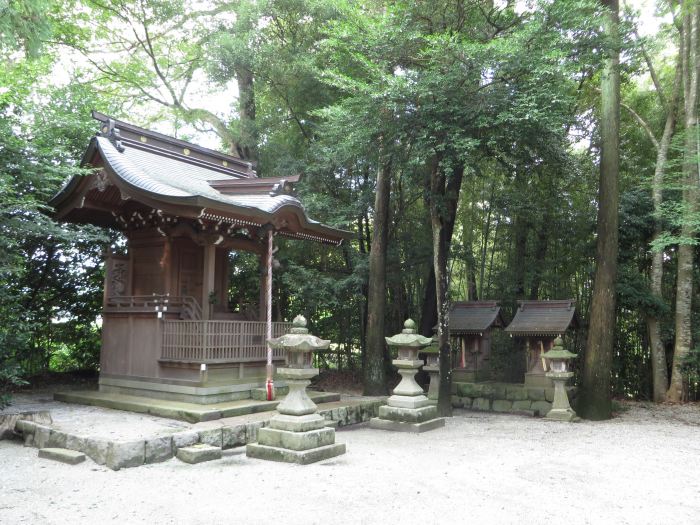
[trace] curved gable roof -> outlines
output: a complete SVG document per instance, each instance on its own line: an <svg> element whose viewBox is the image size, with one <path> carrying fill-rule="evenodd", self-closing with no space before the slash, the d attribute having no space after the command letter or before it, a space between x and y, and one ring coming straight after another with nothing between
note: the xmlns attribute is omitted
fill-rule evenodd
<svg viewBox="0 0 700 525"><path fill-rule="evenodd" d="M183 205L196 212L193 216L233 222L237 221L260 226L269 223L277 224L282 234L338 244L352 234L322 224L309 218L297 197L272 191L262 192L254 188L267 180L255 178L254 172L245 173L236 166L230 167L226 156L205 156L208 150L198 151L198 158L189 158L192 152L182 140L168 145L170 149L149 143L151 132L131 126L129 135L97 136L93 138L84 157L84 164L102 165L111 183L118 187L121 193L141 203ZM78 176L72 178L50 203L69 221L73 198L86 177ZM251 184L231 185L241 189L232 191L226 185L226 181L251 180ZM280 221L280 214L291 218L290 213L295 219L292 224L286 220ZM284 188L284 179L271 179L270 188L279 180ZM157 134L156 139L162 142L168 138ZM132 135L143 133L139 139Z"/></svg>

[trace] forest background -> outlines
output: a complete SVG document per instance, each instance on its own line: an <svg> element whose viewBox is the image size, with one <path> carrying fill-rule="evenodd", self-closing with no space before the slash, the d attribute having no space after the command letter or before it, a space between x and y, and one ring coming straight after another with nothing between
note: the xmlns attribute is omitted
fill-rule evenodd
<svg viewBox="0 0 700 525"><path fill-rule="evenodd" d="M311 217L355 233L353 240L334 250L301 241L281 241L273 287L277 319L303 313L311 320L313 332L333 341L335 351L321 363L363 379L366 392L384 391L390 367L382 336L398 332L406 318L413 317L428 336L451 300L498 299L509 321L519 299L575 299L582 324L565 342L585 362L595 272L603 84L606 60L619 72L619 139L617 261L611 334L610 394L628 398L681 401L700 397L700 348L698 342L698 155L697 100L699 7L692 1L643 3L644 13L623 3L616 19L617 3L582 0L497 1L477 0L394 1L296 0L0 0L0 397L34 376L51 371L96 370L99 363L99 315L102 303L102 251L120 246L120 233L53 222L47 203L68 176L82 171L80 157L97 128L91 110L238 155L257 164L260 176L304 174L297 190ZM233 306L257 301L258 261L234 252L230 296ZM518 381L516 342L501 336L495 342L494 366L503 379Z"/></svg>

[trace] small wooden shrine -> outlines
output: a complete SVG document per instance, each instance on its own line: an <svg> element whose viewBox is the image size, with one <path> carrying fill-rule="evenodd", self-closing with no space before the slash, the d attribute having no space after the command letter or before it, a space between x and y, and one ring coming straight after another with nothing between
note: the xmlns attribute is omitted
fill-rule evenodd
<svg viewBox="0 0 700 525"><path fill-rule="evenodd" d="M452 347L458 349L453 365L454 369L454 377L456 381L483 381L491 379L490 359L491 353L492 328L504 326L499 303L495 301L462 301L453 303L449 316L449 325L450 337L453 342Z"/></svg>
<svg viewBox="0 0 700 525"><path fill-rule="evenodd" d="M547 367L543 354L552 349L556 337L563 336L570 329L576 329L579 323L574 300L524 300L518 302L518 307L512 322L505 328L505 332L515 337L524 339L526 360L525 386L540 387L553 387L551 380L546 377Z"/></svg>
<svg viewBox="0 0 700 525"><path fill-rule="evenodd" d="M90 175L72 177L51 202L59 219L77 223L88 223L121 231L128 241L124 254L106 254L99 390L202 403L217 402L249 397L250 391L271 381L272 362L285 360L281 349L268 354L265 339L282 336L292 324L271 321L271 288L273 241L275 235L339 245L349 234L308 219L301 203L290 191L297 178L258 178L250 162L93 113L102 126L99 133L91 140L81 164L95 169ZM229 254L233 249L251 252L260 256L260 303L233 314L228 308Z"/></svg>

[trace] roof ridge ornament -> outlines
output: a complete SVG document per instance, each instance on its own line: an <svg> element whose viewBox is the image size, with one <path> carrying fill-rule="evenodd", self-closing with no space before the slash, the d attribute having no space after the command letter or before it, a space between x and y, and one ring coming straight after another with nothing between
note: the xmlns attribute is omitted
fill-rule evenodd
<svg viewBox="0 0 700 525"><path fill-rule="evenodd" d="M121 137L120 130L116 126L114 119L110 118L107 121L106 126L102 126L102 133L106 138L112 142L115 147L120 153L124 152L125 148L121 141Z"/></svg>

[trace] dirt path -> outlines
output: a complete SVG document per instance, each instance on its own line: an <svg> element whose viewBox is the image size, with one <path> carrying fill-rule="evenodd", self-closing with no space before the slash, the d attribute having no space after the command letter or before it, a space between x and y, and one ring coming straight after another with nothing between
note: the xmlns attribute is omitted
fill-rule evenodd
<svg viewBox="0 0 700 525"><path fill-rule="evenodd" d="M699 524L700 514L700 406L652 407L636 404L615 420L600 423L560 424L529 418L458 411L444 428L420 435L387 433L360 426L339 431L337 438L347 444L347 455L307 467L247 459L242 448L226 451L221 461L189 466L176 460L114 472L88 461L73 467L37 458L37 451L14 442L0 441L0 524L31 523L203 523L289 524L304 523L562 523Z"/></svg>

